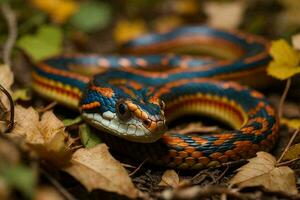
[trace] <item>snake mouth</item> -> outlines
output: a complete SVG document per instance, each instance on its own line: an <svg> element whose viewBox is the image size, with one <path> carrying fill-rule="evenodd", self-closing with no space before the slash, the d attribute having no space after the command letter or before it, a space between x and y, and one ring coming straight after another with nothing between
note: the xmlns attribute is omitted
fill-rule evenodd
<svg viewBox="0 0 300 200"><path fill-rule="evenodd" d="M145 126L145 122L138 120L140 119L132 118L125 122L118 118L117 114L113 113L109 111L107 111L102 114L98 113L91 113L83 112L82 115L85 120L91 125L96 128L105 132L106 133L112 134L119 137L130 141L144 143L151 143L157 141L167 129L166 124L164 119L160 119L156 121L152 121L151 127Z"/></svg>

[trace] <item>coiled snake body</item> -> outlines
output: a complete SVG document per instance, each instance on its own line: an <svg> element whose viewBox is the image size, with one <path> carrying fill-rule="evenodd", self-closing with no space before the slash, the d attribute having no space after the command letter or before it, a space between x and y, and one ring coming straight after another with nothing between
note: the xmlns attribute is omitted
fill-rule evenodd
<svg viewBox="0 0 300 200"><path fill-rule="evenodd" d="M236 80L254 85L261 83L262 79L259 78L270 58L267 52L268 44L263 38L236 32L227 32L206 27L183 27L167 33L157 34L150 34L132 41L125 45L122 50L127 52L129 56L109 55L65 55L49 59L39 63L35 67L33 73L33 85L35 90L42 95L73 108L79 108L84 119L90 124L106 134L116 135L119 139L109 142L116 149L137 159L145 160L170 167L185 169L198 169L215 166L221 163L250 157L260 150L269 150L274 144L277 136L278 122L274 111L262 94L237 83L219 80L226 79ZM230 125L234 130L220 132L208 135L186 134L180 134L175 131L166 131L166 123L190 114L203 115L218 119Z"/></svg>

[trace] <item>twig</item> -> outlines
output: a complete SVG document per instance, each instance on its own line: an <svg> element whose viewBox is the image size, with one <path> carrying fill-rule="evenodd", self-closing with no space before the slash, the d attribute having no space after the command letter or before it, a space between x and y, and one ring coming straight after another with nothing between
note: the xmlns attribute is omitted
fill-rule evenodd
<svg viewBox="0 0 300 200"><path fill-rule="evenodd" d="M298 134L300 130L300 128L298 128L293 134L287 145L284 150L280 157L277 161L277 163L278 165L288 150L289 148L292 144L294 140Z"/></svg>
<svg viewBox="0 0 300 200"><path fill-rule="evenodd" d="M11 8L8 4L2 4L1 6L1 10L6 21L8 26L8 38L4 46L3 55L4 64L11 66L11 55L12 49L14 45L17 38L17 23L15 14Z"/></svg>
<svg viewBox="0 0 300 200"><path fill-rule="evenodd" d="M44 107L36 109L38 111L36 112L42 113L52 109L52 108L58 104L56 103L58 102L54 101Z"/></svg>
<svg viewBox="0 0 300 200"><path fill-rule="evenodd" d="M293 159L288 161L282 162L276 165L276 167L285 166L289 165L290 164L300 160L300 157Z"/></svg>
<svg viewBox="0 0 300 200"><path fill-rule="evenodd" d="M221 173L221 175L216 178L216 183L219 184L219 182L225 175L229 169L229 165L226 165L226 169Z"/></svg>
<svg viewBox="0 0 300 200"><path fill-rule="evenodd" d="M50 181L53 186L57 188L60 193L68 200L76 200L76 198L71 195L58 181L51 176L48 172L41 168L40 169L40 170L45 177Z"/></svg>
<svg viewBox="0 0 300 200"><path fill-rule="evenodd" d="M133 172L129 174L129 176L133 176L138 170L139 172L139 170L144 164L148 159L145 159Z"/></svg>
<svg viewBox="0 0 300 200"><path fill-rule="evenodd" d="M10 118L9 123L7 129L3 132L7 133L5 132L10 132L12 129L14 125L14 103L12 98L8 91L0 84L0 91L2 91L7 97L9 101L10 105Z"/></svg>
<svg viewBox="0 0 300 200"><path fill-rule="evenodd" d="M291 85L291 78L289 78L286 83L286 85L283 93L280 99L279 105L278 112L279 119L281 119L282 115L284 102L286 98L288 92Z"/></svg>

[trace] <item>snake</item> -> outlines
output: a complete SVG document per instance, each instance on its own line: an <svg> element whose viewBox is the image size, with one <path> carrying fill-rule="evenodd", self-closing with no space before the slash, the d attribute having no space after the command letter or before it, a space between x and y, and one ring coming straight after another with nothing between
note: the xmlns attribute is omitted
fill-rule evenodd
<svg viewBox="0 0 300 200"><path fill-rule="evenodd" d="M123 45L113 54L65 54L52 57L35 64L32 73L34 90L39 94L49 99L54 100L70 108L77 109L85 121L96 129L113 150L120 152L136 160L145 160L153 164L171 168L195 170L218 166L225 163L252 157L259 151L271 151L277 139L279 124L275 110L263 94L251 88L245 84L255 87L267 81L265 70L270 58L268 53L269 42L262 37L238 31L227 31L204 26L187 26L178 28L162 33L150 33L132 40ZM216 130L211 133L200 133L192 129L188 133L184 133L178 129L168 129L169 124L175 121L179 122L191 115L215 119L229 126L228 130Z"/></svg>

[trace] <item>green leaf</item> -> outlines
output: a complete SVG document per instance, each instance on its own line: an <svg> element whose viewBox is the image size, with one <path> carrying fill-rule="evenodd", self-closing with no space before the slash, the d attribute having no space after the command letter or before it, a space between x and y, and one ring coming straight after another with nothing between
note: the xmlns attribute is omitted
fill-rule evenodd
<svg viewBox="0 0 300 200"><path fill-rule="evenodd" d="M24 194L27 198L31 199L33 197L36 183L36 178L35 174L33 170L27 167L20 165L18 166L14 166L8 167L4 170L2 171L2 175L4 179L9 186L17 189Z"/></svg>
<svg viewBox="0 0 300 200"><path fill-rule="evenodd" d="M81 140L82 144L87 148L91 148L97 145L98 144L102 143L102 142L98 135L91 131L91 130L88 125L84 124L79 127L79 133Z"/></svg>
<svg viewBox="0 0 300 200"><path fill-rule="evenodd" d="M28 101L32 98L31 97L29 94L29 89L27 88L23 89L18 89L13 92L12 96L14 101L19 100L19 99L24 101Z"/></svg>
<svg viewBox="0 0 300 200"><path fill-rule="evenodd" d="M88 2L81 4L79 11L74 15L72 17L70 21L73 25L83 31L89 32L94 30L101 29L108 25L108 24L111 20L111 10L109 5L105 3L101 2Z"/></svg>
<svg viewBox="0 0 300 200"><path fill-rule="evenodd" d="M26 35L20 38L20 39L17 44L21 49L25 51L34 61L39 61L46 58L57 55L57 54L61 53L62 49L62 42L63 36L62 31L60 28L52 26L43 26L38 29L38 30L36 34L32 35Z"/></svg>
<svg viewBox="0 0 300 200"><path fill-rule="evenodd" d="M63 123L66 127L69 126L79 123L82 121L82 117L80 116L77 117L73 119L65 119L64 118Z"/></svg>

